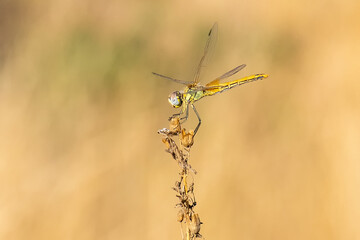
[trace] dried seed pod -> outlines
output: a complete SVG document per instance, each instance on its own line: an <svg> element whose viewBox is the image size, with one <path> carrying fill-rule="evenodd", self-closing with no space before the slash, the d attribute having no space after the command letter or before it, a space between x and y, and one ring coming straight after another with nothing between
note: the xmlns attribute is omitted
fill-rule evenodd
<svg viewBox="0 0 360 240"><path fill-rule="evenodd" d="M180 209L177 215L177 221L182 222L184 219L184 210L182 209Z"/></svg>
<svg viewBox="0 0 360 240"><path fill-rule="evenodd" d="M180 140L182 145L185 147L190 147L192 146L194 142L193 140L194 134L193 130L191 130L187 133L186 134L186 129L182 129Z"/></svg>
<svg viewBox="0 0 360 240"><path fill-rule="evenodd" d="M189 229L193 235L197 235L200 231L200 228L201 222L198 214L192 214L191 218L190 219L190 223L188 225Z"/></svg>
<svg viewBox="0 0 360 240"><path fill-rule="evenodd" d="M163 138L162 141L165 145L167 150L171 149L170 148L170 142L168 141L171 141L167 138Z"/></svg>
<svg viewBox="0 0 360 240"><path fill-rule="evenodd" d="M171 134L176 134L180 133L181 128L180 123L180 121L178 117L174 117L176 118L170 118L170 128L169 126L170 130L169 128Z"/></svg>

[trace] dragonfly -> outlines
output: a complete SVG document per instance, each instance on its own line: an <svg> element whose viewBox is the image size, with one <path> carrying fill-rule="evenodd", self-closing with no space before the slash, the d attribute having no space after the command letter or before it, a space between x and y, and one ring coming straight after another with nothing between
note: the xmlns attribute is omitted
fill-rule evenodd
<svg viewBox="0 0 360 240"><path fill-rule="evenodd" d="M264 79L269 76L266 74L257 74L231 81L226 82L222 82L222 80L227 79L246 67L246 64L242 64L221 75L205 85L199 84L200 74L202 69L208 61L210 53L214 48L217 38L218 25L216 22L209 32L207 40L202 57L197 67L193 81L186 81L173 78L153 72L151 73L157 76L186 86L182 91L175 91L170 94L168 98L169 103L175 108L181 108L180 112L170 118L179 117L183 124L188 119L189 113L189 107L191 107L195 113L198 119L198 124L194 131L194 136L195 136L201 124L201 119L199 114L194 105L195 102L205 97L214 95L244 84Z"/></svg>

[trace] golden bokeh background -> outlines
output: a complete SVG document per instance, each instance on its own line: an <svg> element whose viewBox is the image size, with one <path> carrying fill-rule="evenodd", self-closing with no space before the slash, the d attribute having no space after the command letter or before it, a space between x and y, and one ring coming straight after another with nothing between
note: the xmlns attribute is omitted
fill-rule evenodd
<svg viewBox="0 0 360 240"><path fill-rule="evenodd" d="M196 209L204 223L201 232L208 239L360 239L360 60L360 2L355 0L333 1L234 1L139 1L59 0L45 1L1 0L0 6L0 239L74 239L78 240L105 239L181 239L174 206L177 200L171 188L178 177L178 167L166 151L156 130L168 126L167 118L176 111L167 103L167 94L183 86L154 77L152 71L190 81L203 50L207 34L214 22L219 23L219 36L214 55L202 77L204 83L245 62L247 66L238 76L266 73L271 76L266 80L248 84L196 103L203 121L192 149L191 164L199 172L195 177L195 191L198 203ZM193 113L184 127L195 128L197 121Z"/></svg>

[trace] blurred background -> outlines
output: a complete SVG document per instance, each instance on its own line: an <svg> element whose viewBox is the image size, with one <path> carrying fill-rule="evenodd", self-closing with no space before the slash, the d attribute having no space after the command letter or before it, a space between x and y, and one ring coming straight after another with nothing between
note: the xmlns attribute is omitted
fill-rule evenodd
<svg viewBox="0 0 360 240"><path fill-rule="evenodd" d="M167 118L176 111L167 102L167 95L183 86L152 76L152 71L184 80L191 80L201 56L209 29L217 21L219 25L219 36L213 58L202 75L203 84L244 62L248 66L236 76L242 77L258 73L270 74L268 79L246 85L201 101L196 104L203 121L191 153L191 164L199 172L195 177L196 210L204 223L201 232L208 239L360 239L360 97L359 92L360 54L360 2L355 0L333 1L203 1L105 1L93 0L77 1L61 0L44 1L0 0L0 239L129 239L181 239L180 227L176 219L176 196L171 188L178 177L178 166L165 149L157 130L168 126ZM191 112L186 128L194 128L198 122Z"/></svg>

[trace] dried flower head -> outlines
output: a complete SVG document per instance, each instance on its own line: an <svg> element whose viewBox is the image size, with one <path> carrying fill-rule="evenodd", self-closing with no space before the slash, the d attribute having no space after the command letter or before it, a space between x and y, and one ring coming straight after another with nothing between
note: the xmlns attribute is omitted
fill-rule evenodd
<svg viewBox="0 0 360 240"><path fill-rule="evenodd" d="M184 219L185 214L183 209L180 209L178 212L177 217L177 221L182 222Z"/></svg>
<svg viewBox="0 0 360 240"><path fill-rule="evenodd" d="M186 132L186 129L182 129L181 133L181 137L180 139L181 143L184 147L188 147L187 148L192 146L194 142L194 131L190 130L189 132Z"/></svg>
<svg viewBox="0 0 360 240"><path fill-rule="evenodd" d="M180 121L179 117L172 117L168 120L170 120L170 128L169 126L170 133L175 135L179 134L181 130Z"/></svg>
<svg viewBox="0 0 360 240"><path fill-rule="evenodd" d="M191 215L189 225L189 229L193 235L195 235L199 234L200 230L200 228L201 222L198 214L196 213Z"/></svg>

